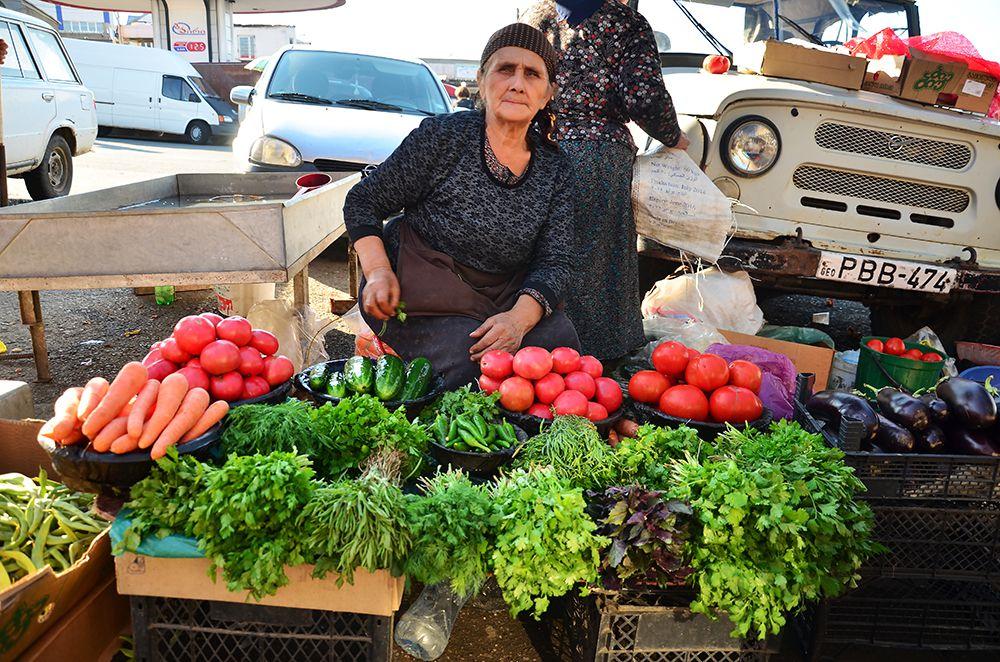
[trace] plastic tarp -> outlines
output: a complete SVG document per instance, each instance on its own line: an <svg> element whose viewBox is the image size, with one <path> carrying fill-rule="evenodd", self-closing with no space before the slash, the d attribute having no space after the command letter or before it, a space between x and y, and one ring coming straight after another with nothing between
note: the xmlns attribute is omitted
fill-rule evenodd
<svg viewBox="0 0 1000 662"><path fill-rule="evenodd" d="M165 558L203 558L204 554L199 550L197 540L183 536L170 534L162 538L151 536L143 539L137 549L127 551L145 556ZM110 533L112 544L112 549L117 549L123 538L126 531L132 522L131 513L128 509L123 509L117 516L111 526Z"/></svg>

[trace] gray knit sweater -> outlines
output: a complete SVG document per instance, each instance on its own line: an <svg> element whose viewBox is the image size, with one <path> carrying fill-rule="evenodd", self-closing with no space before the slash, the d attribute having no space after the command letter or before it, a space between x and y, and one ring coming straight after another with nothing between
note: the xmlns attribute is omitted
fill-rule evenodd
<svg viewBox="0 0 1000 662"><path fill-rule="evenodd" d="M573 201L567 164L562 153L531 135L532 155L528 169L516 184L504 184L488 170L484 159L485 119L482 112L474 111L426 118L378 168L349 192L343 210L349 235L353 241L371 235L383 237L388 254L394 265L398 253L399 223L382 224L384 220L402 210L402 219L432 248L445 253L461 264L495 275L528 270L523 287L538 292L552 309L561 301L569 279L576 242Z"/></svg>

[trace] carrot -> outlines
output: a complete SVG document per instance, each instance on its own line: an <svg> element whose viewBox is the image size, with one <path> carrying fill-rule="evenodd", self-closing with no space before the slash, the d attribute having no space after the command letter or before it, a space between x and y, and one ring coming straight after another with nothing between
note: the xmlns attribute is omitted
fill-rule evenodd
<svg viewBox="0 0 1000 662"><path fill-rule="evenodd" d="M84 436L81 430L75 428L70 434L70 435L61 441L62 445L67 446L74 445L78 443L84 439Z"/></svg>
<svg viewBox="0 0 1000 662"><path fill-rule="evenodd" d="M168 448L178 442L184 434L193 428L193 427L207 411L210 401L209 393L201 388L193 388L186 394L176 414L157 438L151 452L151 459L156 460L164 456Z"/></svg>
<svg viewBox="0 0 1000 662"><path fill-rule="evenodd" d="M112 443L120 436L126 433L127 423L127 417L119 417L114 419L100 430L98 434L91 440L93 450L97 452L104 453L109 451Z"/></svg>
<svg viewBox="0 0 1000 662"><path fill-rule="evenodd" d="M82 387L71 387L64 392L56 401L54 405L54 412L57 416L71 411L75 413L84 390Z"/></svg>
<svg viewBox="0 0 1000 662"><path fill-rule="evenodd" d="M212 404L195 424L193 428L182 437L181 443L185 443L194 439L208 431L213 426L221 420L230 411L230 406L228 402L220 400Z"/></svg>
<svg viewBox="0 0 1000 662"><path fill-rule="evenodd" d="M113 454L122 454L132 452L138 449L138 439L126 433L120 436L112 442L110 449Z"/></svg>
<svg viewBox="0 0 1000 662"><path fill-rule="evenodd" d="M54 406L55 415L52 420L52 426L48 435L58 441L68 438L76 427L78 422L76 413L83 390L79 387L73 387L65 391L57 400Z"/></svg>
<svg viewBox="0 0 1000 662"><path fill-rule="evenodd" d="M155 403L161 382L152 378L143 387L136 399L131 411L128 415L128 435L138 440L141 436L143 425Z"/></svg>
<svg viewBox="0 0 1000 662"><path fill-rule="evenodd" d="M184 374L174 373L165 377L160 386L154 414L144 426L139 439L139 448L144 449L149 448L154 443L176 414L188 390L188 382Z"/></svg>
<svg viewBox="0 0 1000 662"><path fill-rule="evenodd" d="M109 382L105 379L101 377L94 377L86 385L83 390L77 410L77 416L80 421L85 421L98 405L106 394L110 386Z"/></svg>
<svg viewBox="0 0 1000 662"><path fill-rule="evenodd" d="M119 414L133 396L137 394L147 381L147 370L140 362L130 362L122 368L110 386L105 396L83 425L83 431L86 436L93 440L96 435Z"/></svg>

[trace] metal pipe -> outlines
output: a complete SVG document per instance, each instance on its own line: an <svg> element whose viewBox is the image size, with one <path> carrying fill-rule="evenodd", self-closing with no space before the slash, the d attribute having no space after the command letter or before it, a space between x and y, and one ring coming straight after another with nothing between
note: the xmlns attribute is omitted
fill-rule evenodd
<svg viewBox="0 0 1000 662"><path fill-rule="evenodd" d="M213 31L211 11L210 4L211 0L203 0L206 12L207 34L209 62L214 62L213 49Z"/></svg>
<svg viewBox="0 0 1000 662"><path fill-rule="evenodd" d="M780 12L780 0L773 0L774 21L774 39L781 41Z"/></svg>

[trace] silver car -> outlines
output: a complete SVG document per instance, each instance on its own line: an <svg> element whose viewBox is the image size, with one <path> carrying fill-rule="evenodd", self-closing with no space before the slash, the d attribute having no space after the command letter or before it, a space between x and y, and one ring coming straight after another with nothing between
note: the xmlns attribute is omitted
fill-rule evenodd
<svg viewBox="0 0 1000 662"><path fill-rule="evenodd" d="M290 46L274 54L255 87L235 87L231 94L233 102L247 105L246 115L233 146L237 168L246 171L361 171L368 165L381 163L425 117L452 112L446 90L428 66L420 60L391 58L321 49L309 46Z"/></svg>

